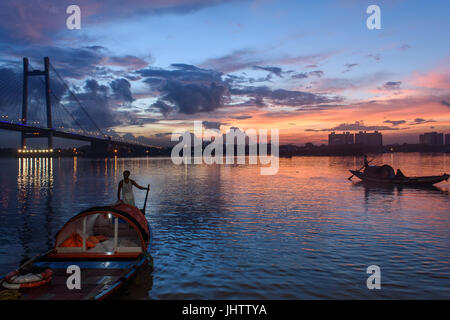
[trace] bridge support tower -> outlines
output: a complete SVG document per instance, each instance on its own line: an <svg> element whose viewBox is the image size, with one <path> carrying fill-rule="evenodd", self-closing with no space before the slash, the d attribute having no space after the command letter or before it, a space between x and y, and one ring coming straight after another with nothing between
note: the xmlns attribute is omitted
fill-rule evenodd
<svg viewBox="0 0 450 320"><path fill-rule="evenodd" d="M31 76L45 76L45 86L46 108L47 125L47 129L51 129L44 135L48 140L48 149L53 149L52 114L51 100L50 77L50 65L49 58L45 56L44 61L44 71L37 70L29 71L29 62L28 58L23 58L23 81L22 120L22 124L27 125L28 101L28 78ZM22 149L26 148L26 144L27 138L43 137L42 134L37 134L32 133L22 132L21 137L21 145Z"/></svg>

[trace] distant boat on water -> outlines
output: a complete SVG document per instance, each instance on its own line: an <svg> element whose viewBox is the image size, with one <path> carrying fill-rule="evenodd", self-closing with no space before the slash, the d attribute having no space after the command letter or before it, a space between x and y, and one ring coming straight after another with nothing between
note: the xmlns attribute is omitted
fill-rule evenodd
<svg viewBox="0 0 450 320"><path fill-rule="evenodd" d="M450 175L444 173L444 174L436 176L425 176L415 177L399 176L397 175L384 177L381 175L377 175L366 173L365 171L355 170L349 170L352 174L360 179L364 182L368 182L395 185L420 186L430 186L445 180L447 181L450 177Z"/></svg>

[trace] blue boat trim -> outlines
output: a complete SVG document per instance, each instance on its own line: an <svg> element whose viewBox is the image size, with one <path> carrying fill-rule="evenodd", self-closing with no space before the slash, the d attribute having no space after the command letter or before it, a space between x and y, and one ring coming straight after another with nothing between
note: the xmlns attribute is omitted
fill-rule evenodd
<svg viewBox="0 0 450 320"><path fill-rule="evenodd" d="M94 300L98 300L99 299L105 295L107 294L114 289L120 284L121 284L122 281L119 281L117 282L113 285L96 296L95 296Z"/></svg>
<svg viewBox="0 0 450 320"><path fill-rule="evenodd" d="M103 262L95 261L62 261L48 262L43 261L39 262L35 262L34 265L41 267L47 267L53 269L67 269L68 266L72 265L76 265L83 269L122 269L131 268L136 265L136 261L101 261Z"/></svg>
<svg viewBox="0 0 450 320"><path fill-rule="evenodd" d="M124 278L116 282L114 285L103 291L94 298L96 300L100 299L104 296L111 292L113 290L125 280L127 280L137 271L138 267L142 266L146 260L146 257L143 257L139 262L139 263L134 266L137 268L134 268L129 272L126 274Z"/></svg>

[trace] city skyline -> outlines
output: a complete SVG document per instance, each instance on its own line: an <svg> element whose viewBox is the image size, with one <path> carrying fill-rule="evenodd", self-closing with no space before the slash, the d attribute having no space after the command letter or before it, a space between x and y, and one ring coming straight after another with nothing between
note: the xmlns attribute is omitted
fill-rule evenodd
<svg viewBox="0 0 450 320"><path fill-rule="evenodd" d="M203 120L206 128L215 128L225 132L231 127L248 128L279 128L281 144L327 144L328 133L347 131L353 132L377 130L383 134L383 143L419 143L419 134L434 131L448 133L450 128L450 44L443 40L450 25L446 15L450 8L447 1L437 1L428 7L421 1L377 1L381 9L382 30L368 30L366 25L368 1L324 1L319 4L282 1L160 1L144 2L135 0L124 7L118 2L78 1L81 11L81 30L68 30L66 25L68 1L49 1L46 5L38 1L18 1L0 4L0 81L7 81L10 69L19 72L22 57L28 56L33 65L41 66L43 56L49 56L54 65L71 86L76 88L81 100L102 127L122 135L131 134L153 144L166 145L173 130L191 128L194 120ZM0 147L18 145L20 135L3 131ZM0 114L5 103L0 98Z"/></svg>

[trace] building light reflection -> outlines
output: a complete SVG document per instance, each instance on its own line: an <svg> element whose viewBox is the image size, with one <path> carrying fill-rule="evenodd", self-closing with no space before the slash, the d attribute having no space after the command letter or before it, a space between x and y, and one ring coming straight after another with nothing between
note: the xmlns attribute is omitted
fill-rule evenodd
<svg viewBox="0 0 450 320"><path fill-rule="evenodd" d="M49 188L53 187L53 157L38 157L18 157L18 172L17 179L19 190L25 190L31 188Z"/></svg>

